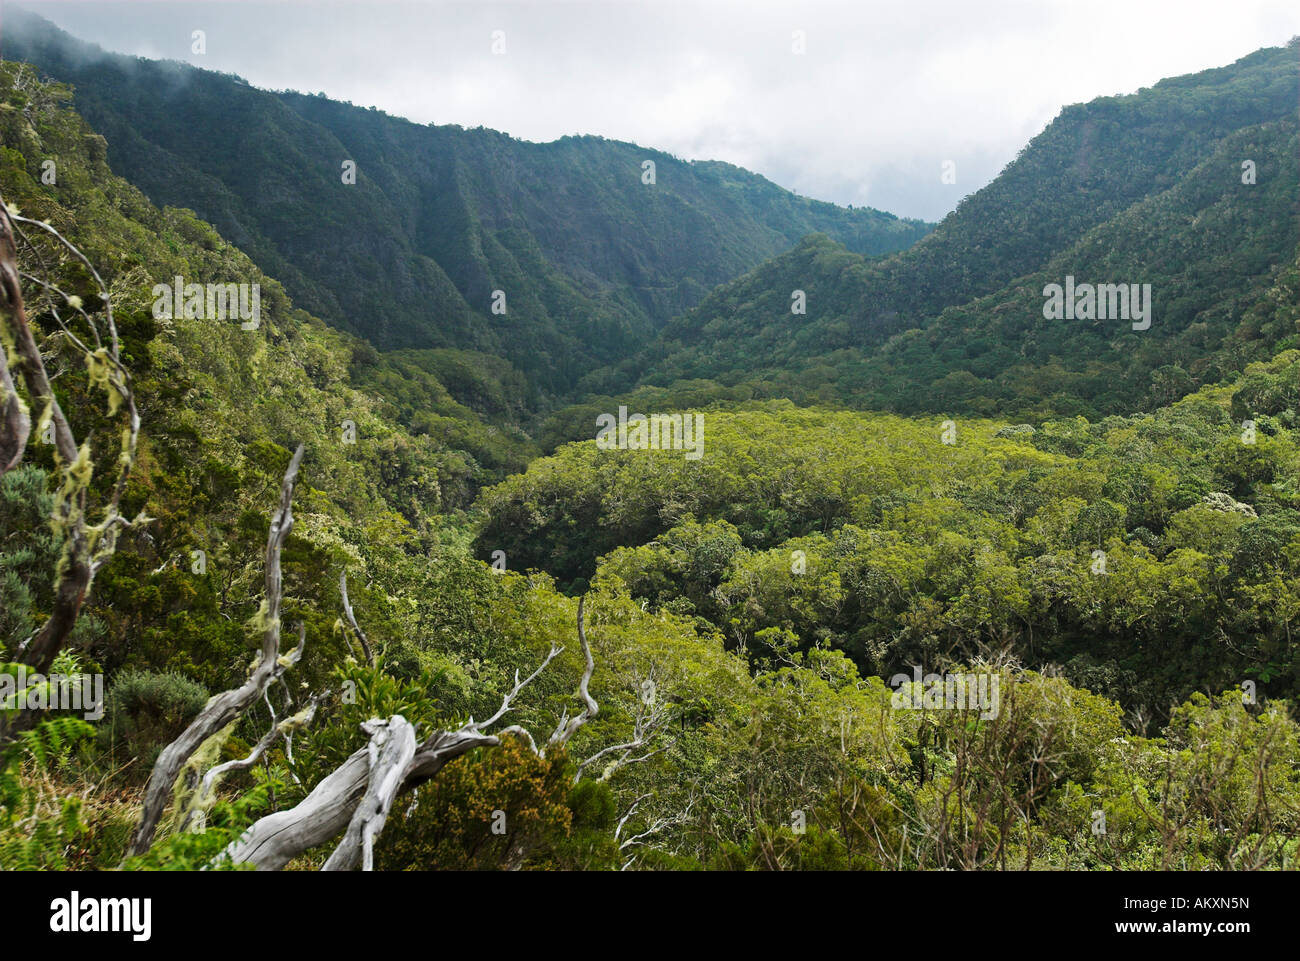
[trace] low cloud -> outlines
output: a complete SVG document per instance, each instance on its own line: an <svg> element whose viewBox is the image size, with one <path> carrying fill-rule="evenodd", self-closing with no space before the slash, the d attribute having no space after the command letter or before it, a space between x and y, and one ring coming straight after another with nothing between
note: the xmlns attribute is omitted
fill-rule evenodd
<svg viewBox="0 0 1300 961"><path fill-rule="evenodd" d="M742 165L806 196L936 220L989 180L1066 104L1135 90L1170 76L1224 64L1300 32L1300 12L1290 0L1185 1L1178 5L1130 0L1087 3L938 0L905 3L641 2L590 3L545 0L527 3L110 3L58 2L24 4L76 35L120 52L180 60L241 75L260 87L318 92L424 122L493 127L524 139L544 142L566 134L594 134L655 147L688 159L720 159ZM192 55L190 35L205 30L207 54ZM492 54L492 32L504 31L505 55ZM941 182L943 162L952 161L956 183ZM806 53L794 54L795 31L803 31Z"/></svg>

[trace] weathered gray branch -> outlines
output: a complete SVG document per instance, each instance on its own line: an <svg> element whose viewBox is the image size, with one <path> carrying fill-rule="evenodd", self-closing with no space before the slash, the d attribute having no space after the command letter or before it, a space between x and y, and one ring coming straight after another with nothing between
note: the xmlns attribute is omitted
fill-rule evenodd
<svg viewBox="0 0 1300 961"><path fill-rule="evenodd" d="M389 807L383 807L384 818L377 818L378 807L368 801L373 764L370 746L357 751L322 781L296 807L260 818L223 852L219 860L251 864L260 870L278 870L297 856L356 826L356 839L371 843L383 826ZM394 798L435 777L445 764L475 748L500 745L500 739L484 730L506 713L517 694L541 673L560 650L553 647L538 669L514 686L503 698L501 706L487 721L476 722L472 719L456 730L437 730L415 748L397 780L392 772L398 771L395 761L379 766L388 780L384 789L375 795L376 801L386 798L389 806ZM331 870L351 869L356 863L356 841L342 855L336 850L325 866ZM536 751L532 737L522 727L511 727L500 733L520 733ZM399 721L409 728L408 722L396 715L387 722L390 727ZM369 725L386 723L372 718Z"/></svg>
<svg viewBox="0 0 1300 961"><path fill-rule="evenodd" d="M366 636L360 627L354 614L350 601L347 588L347 573L344 569L340 575L340 587L341 601L346 620L360 642L367 664L374 665L374 658Z"/></svg>
<svg viewBox="0 0 1300 961"><path fill-rule="evenodd" d="M147 784L140 818L127 851L128 856L143 855L152 845L158 824L172 796L174 783L184 765L205 741L230 723L259 698L285 671L300 659L305 643L305 627L301 626L298 647L288 655L280 655L280 622L283 587L281 563L281 550L293 526L292 496L304 450L300 444L290 462L282 483L280 503L271 523L266 552L266 597L259 612L259 619L263 628L263 643L256 662L246 681L240 686L213 696L186 729L160 753Z"/></svg>
<svg viewBox="0 0 1300 961"><path fill-rule="evenodd" d="M371 760L368 746L357 751L315 787L304 800L293 808L268 815L256 821L218 859L250 864L261 870L280 870L295 857L334 838L350 826L370 784ZM395 796L410 790L435 776L446 763L479 746L497 746L500 742L497 737L462 728L454 731L437 731L418 747L407 763Z"/></svg>
<svg viewBox="0 0 1300 961"><path fill-rule="evenodd" d="M65 466L77 461L78 446L70 426L54 394L28 319L21 289L12 215L0 199L0 302L5 316L6 340L10 342L16 358L14 370L27 388L33 404L43 412L48 405L56 452Z"/></svg>
<svg viewBox="0 0 1300 961"><path fill-rule="evenodd" d="M529 684L539 676L546 667L557 655L563 651L563 647L557 647L553 645L545 659L534 672L521 682L517 669L515 673L515 685L503 698L501 706L493 715L483 722L475 723L471 717L467 726L476 730L486 729L498 721L509 709L515 697Z"/></svg>
<svg viewBox="0 0 1300 961"><path fill-rule="evenodd" d="M357 806L342 839L323 867L327 871L355 869L359 858L365 871L373 870L373 841L384 826L393 801L406 780L406 773L415 755L416 747L414 727L400 715L394 715L387 721L371 720L362 726L371 737L368 747L368 788Z"/></svg>
<svg viewBox="0 0 1300 961"><path fill-rule="evenodd" d="M360 862L365 871L372 867L370 848L382 829L395 798L436 776L445 764L475 748L499 745L501 736L514 733L525 739L534 752L544 757L545 748L561 745L599 709L588 688L595 666L583 621L584 601L579 601L578 632L584 655L584 669L577 689L585 710L572 719L563 716L547 745L539 751L531 734L521 726L511 726L494 735L485 731L509 711L516 696L540 674L564 648L553 646L539 667L521 681L516 671L514 686L503 697L499 709L485 721L475 722L472 718L458 729L436 731L415 748L413 730L405 718L373 719L362 725L371 738L367 747L359 749L323 780L295 807L267 815L255 822L215 860L253 865L259 870L279 870L296 857L347 832L323 867L327 870L349 870ZM635 735L643 740L659 729L658 714L652 711L643 718L639 712ZM627 749L630 745L618 745L610 751Z"/></svg>
<svg viewBox="0 0 1300 961"><path fill-rule="evenodd" d="M589 692L589 685L594 669L594 661L589 643L585 631L584 615L585 595L579 598L577 617L577 632L585 661L584 670L579 682L578 693L585 706L579 714L569 720L566 710L548 741L548 746L565 746L575 732L589 720L598 714L599 706Z"/></svg>
<svg viewBox="0 0 1300 961"><path fill-rule="evenodd" d="M217 860L251 864L260 870L279 870L301 853L325 843L346 829L358 804L365 793L368 781L369 764L367 750L363 748L353 754L342 764L318 783L302 802L290 809L273 813L258 820L222 853Z"/></svg>
<svg viewBox="0 0 1300 961"><path fill-rule="evenodd" d="M642 801L651 797L651 793L643 793L636 798L631 804L626 812L617 823L614 832L614 840L618 841L626 824L634 815Z"/></svg>
<svg viewBox="0 0 1300 961"><path fill-rule="evenodd" d="M248 755L242 758L230 760L214 766L204 774L195 798L194 806L181 822L180 830L184 830L190 823L192 810L202 809L220 779L233 771L245 770L253 766L277 740L283 737L288 745L295 731L312 723L320 698L315 696L302 711L281 721L274 722Z"/></svg>
<svg viewBox="0 0 1300 961"><path fill-rule="evenodd" d="M686 823L691 810L694 806L697 797L692 795L685 808L675 815L659 818L650 822L643 831L626 838L621 838L623 829L636 811L641 801L651 795L643 794L634 801L626 813L619 821L614 833L614 839L619 845L619 853L623 854L632 848L646 845L648 839L669 827ZM635 857L630 857L620 866L620 871L626 870L635 863Z"/></svg>

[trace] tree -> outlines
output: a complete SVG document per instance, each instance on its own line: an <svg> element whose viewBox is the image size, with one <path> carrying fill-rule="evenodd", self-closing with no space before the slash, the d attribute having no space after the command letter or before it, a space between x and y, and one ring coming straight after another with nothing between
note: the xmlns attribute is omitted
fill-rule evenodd
<svg viewBox="0 0 1300 961"><path fill-rule="evenodd" d="M31 404L37 411L37 434L51 437L60 485L55 497L51 522L62 541L52 612L38 630L19 645L16 660L41 673L47 672L75 626L98 569L112 556L121 530L145 522L143 514L130 522L118 512L135 459L140 423L128 372L122 361L109 291L95 268L79 250L50 225L23 217L0 197L0 332L5 350L16 359L11 372L7 358L0 356L0 475L20 464L31 435ZM22 292L24 279L39 290L38 301L57 331L51 337L54 350L70 349L84 359L92 392L100 389L106 397L108 414L126 420L113 464L115 470L96 524L89 517L94 467L90 437L79 441L51 383ZM58 286L63 275L79 275L83 270L93 282L96 302L87 309L87 300ZM20 269L17 246L19 241L47 276L43 278ZM28 403L17 393L19 384L26 391Z"/></svg>

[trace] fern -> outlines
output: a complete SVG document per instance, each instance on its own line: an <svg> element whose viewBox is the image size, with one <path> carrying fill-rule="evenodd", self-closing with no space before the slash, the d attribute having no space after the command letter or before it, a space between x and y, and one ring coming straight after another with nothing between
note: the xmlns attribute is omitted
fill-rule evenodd
<svg viewBox="0 0 1300 961"><path fill-rule="evenodd" d="M59 769L66 765L77 742L95 737L94 726L81 719L69 716L59 716L45 721L33 729L19 733L18 742L39 771L45 772Z"/></svg>
<svg viewBox="0 0 1300 961"><path fill-rule="evenodd" d="M22 732L0 753L0 870L48 870L66 868L66 854L71 844L86 834L86 827L81 818L82 804L80 798L57 798L41 791L39 777L66 766L77 744L93 736L94 728L80 718L56 717L43 722L31 730ZM28 762L30 777L24 777L23 760Z"/></svg>

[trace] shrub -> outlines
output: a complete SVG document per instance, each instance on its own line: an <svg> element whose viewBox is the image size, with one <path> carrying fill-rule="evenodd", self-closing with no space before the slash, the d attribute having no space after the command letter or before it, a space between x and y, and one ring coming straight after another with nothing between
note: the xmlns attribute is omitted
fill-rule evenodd
<svg viewBox="0 0 1300 961"><path fill-rule="evenodd" d="M121 747L131 756L142 762L135 770L140 777L148 771L161 748L175 738L203 707L209 698L208 690L202 685L176 672L162 673L127 669L113 679L106 696L104 736L109 748Z"/></svg>

